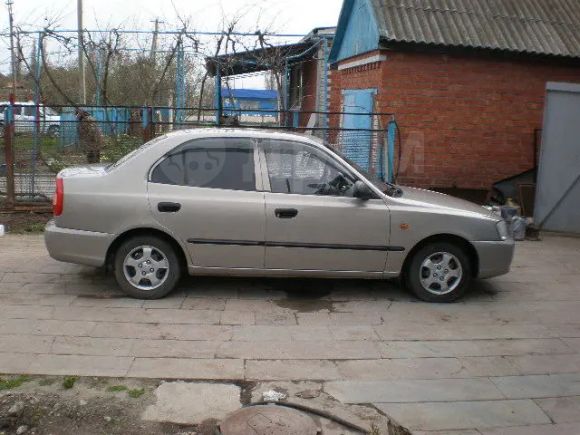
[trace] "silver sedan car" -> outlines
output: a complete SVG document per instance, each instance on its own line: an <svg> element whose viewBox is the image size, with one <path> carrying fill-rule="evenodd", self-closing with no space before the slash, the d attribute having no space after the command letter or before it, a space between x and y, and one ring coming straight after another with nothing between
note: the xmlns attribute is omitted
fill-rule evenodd
<svg viewBox="0 0 580 435"><path fill-rule="evenodd" d="M489 209L436 192L387 184L377 180L349 160L315 138L294 134L236 129L199 129L171 133L147 143L114 164L70 168L58 173L54 207L55 219L46 226L45 239L49 254L57 260L93 266L110 266L122 291L136 298L151 299L161 298L173 290L184 272L194 275L222 275L280 277L317 277L382 279L400 277L407 288L425 301L446 302L455 300L467 291L473 278L486 278L508 273L514 252L514 243L503 220Z"/></svg>

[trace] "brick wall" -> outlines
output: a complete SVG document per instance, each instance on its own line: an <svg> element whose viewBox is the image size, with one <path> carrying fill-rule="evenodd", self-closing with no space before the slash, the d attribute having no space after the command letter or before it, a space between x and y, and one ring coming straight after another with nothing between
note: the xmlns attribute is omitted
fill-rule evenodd
<svg viewBox="0 0 580 435"><path fill-rule="evenodd" d="M477 55L392 51L385 51L388 60L340 71L332 70L333 89L331 96L331 110L341 110L341 89L377 87L377 111L394 113L401 130L402 154L398 181L403 184L425 187L448 187L488 189L493 182L532 168L534 160L534 131L542 126L543 107L546 81L580 82L580 66L565 65L556 61L530 60L518 60ZM336 126L339 121L335 116L333 122Z"/></svg>

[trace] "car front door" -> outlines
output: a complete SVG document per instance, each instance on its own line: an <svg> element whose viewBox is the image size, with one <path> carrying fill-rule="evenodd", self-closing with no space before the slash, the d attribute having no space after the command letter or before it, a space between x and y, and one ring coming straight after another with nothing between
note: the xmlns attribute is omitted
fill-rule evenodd
<svg viewBox="0 0 580 435"><path fill-rule="evenodd" d="M282 140L265 140L260 142L262 159L266 166L264 181L266 192L266 269L322 271L383 272L387 258L389 237L389 211L384 201L379 198L364 200L353 197L356 176L330 153L309 144Z"/></svg>
<svg viewBox="0 0 580 435"><path fill-rule="evenodd" d="M205 268L264 268L264 248L265 225L264 196L261 185L262 179L256 174L259 168L256 144L249 138L207 138L193 140L178 147L163 158L151 171L148 188L151 210L159 222L187 244L194 266Z"/></svg>

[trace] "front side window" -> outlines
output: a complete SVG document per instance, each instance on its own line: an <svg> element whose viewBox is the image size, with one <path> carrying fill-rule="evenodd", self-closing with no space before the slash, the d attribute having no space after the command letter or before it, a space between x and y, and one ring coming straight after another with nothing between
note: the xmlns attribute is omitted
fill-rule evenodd
<svg viewBox="0 0 580 435"><path fill-rule="evenodd" d="M271 189L272 193L284 193L310 195L337 196L353 196L353 189L355 178L328 156L313 147L303 144L285 141L266 141L264 147Z"/></svg>
<svg viewBox="0 0 580 435"><path fill-rule="evenodd" d="M256 190L254 155L253 145L249 139L225 138L196 140L179 147L163 159L154 169L151 176L151 182L155 183L186 186L208 188L233 190L252 191Z"/></svg>

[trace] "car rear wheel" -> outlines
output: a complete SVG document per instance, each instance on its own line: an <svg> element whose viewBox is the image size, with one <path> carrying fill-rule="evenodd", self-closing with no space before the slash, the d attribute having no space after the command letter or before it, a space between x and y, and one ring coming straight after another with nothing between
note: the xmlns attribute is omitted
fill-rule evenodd
<svg viewBox="0 0 580 435"><path fill-rule="evenodd" d="M454 243L436 242L427 245L419 249L413 256L405 275L405 282L407 286L419 299L430 302L452 302L464 295L470 284L472 274L470 260L464 249Z"/></svg>
<svg viewBox="0 0 580 435"><path fill-rule="evenodd" d="M140 299L159 299L170 293L176 286L180 277L180 262L172 246L163 239L152 236L139 236L128 239L120 245L116 252L114 262L114 272L116 280L123 291L130 296Z"/></svg>

